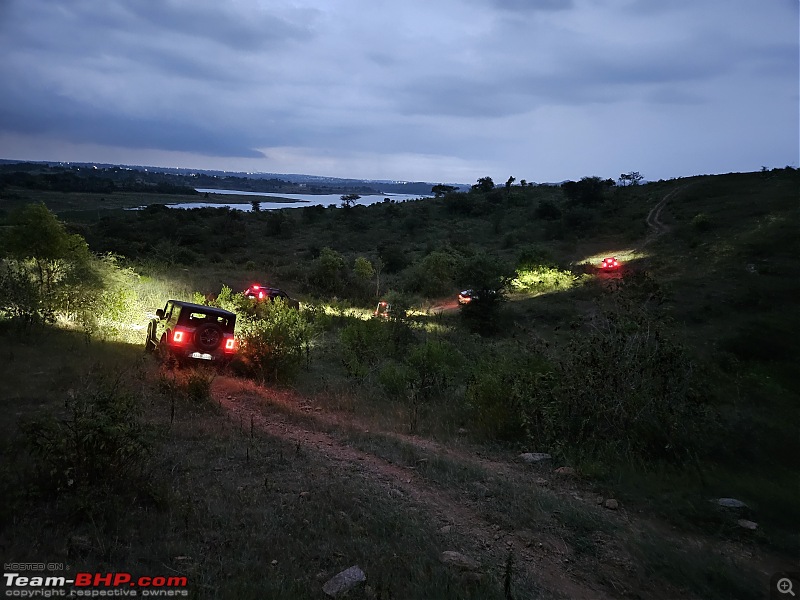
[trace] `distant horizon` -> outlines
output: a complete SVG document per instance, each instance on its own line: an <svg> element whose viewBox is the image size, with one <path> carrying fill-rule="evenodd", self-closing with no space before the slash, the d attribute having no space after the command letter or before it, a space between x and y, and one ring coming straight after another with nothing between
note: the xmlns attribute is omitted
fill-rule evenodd
<svg viewBox="0 0 800 600"><path fill-rule="evenodd" d="M194 172L211 172L224 173L230 176L241 175L262 175L280 177L291 177L327 180L350 181L365 183L410 184L419 183L462 186L472 186L477 180L470 182L458 182L435 180L394 179L383 179L322 175L311 173L281 173L265 171L237 171L214 168L205 168L138 164L83 160L12 159L6 158L0 158L0 162L9 164L24 163L39 163L53 165L89 165L101 167L122 167L159 170L170 170ZM798 169L797 165L773 166L765 165L749 170L686 174L665 178L652 179L643 174L642 184L653 182L694 177L727 175L732 174L761 172L764 168L768 170L789 168ZM528 181L528 183L545 185L560 184L566 181L577 181L584 177L599 177L603 179L612 179L617 182L621 173L614 176L605 176L598 174L590 174L559 180L537 181ZM491 177L496 187L504 185L508 177L502 179L496 178L489 173L481 177ZM512 185L520 185L521 178L516 178Z"/></svg>

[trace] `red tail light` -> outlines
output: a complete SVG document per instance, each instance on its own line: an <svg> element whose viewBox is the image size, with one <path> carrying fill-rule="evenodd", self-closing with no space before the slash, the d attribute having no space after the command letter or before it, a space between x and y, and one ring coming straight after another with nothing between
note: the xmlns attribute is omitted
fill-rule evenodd
<svg viewBox="0 0 800 600"><path fill-rule="evenodd" d="M251 286L252 288L252 289L256 290L260 289L260 286L255 284Z"/></svg>
<svg viewBox="0 0 800 600"><path fill-rule="evenodd" d="M236 346L235 338L227 338L225 342L225 351L231 351L235 350L235 344Z"/></svg>
<svg viewBox="0 0 800 600"><path fill-rule="evenodd" d="M177 330L173 333L173 337L172 339L173 343L180 344L184 342L185 340L185 332L181 330Z"/></svg>
<svg viewBox="0 0 800 600"><path fill-rule="evenodd" d="M264 297L264 293L263 291L259 291L258 295L259 299L263 299Z"/></svg>

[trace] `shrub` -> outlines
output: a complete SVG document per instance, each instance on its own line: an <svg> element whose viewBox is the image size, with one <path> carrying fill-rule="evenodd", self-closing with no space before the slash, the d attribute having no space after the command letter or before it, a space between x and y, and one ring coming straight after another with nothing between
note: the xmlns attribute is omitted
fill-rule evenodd
<svg viewBox="0 0 800 600"><path fill-rule="evenodd" d="M340 337L342 356L342 363L348 375L358 380L362 380L368 375L371 368L381 361L385 354L390 340L388 325L377 319L362 320L357 319L342 329Z"/></svg>
<svg viewBox="0 0 800 600"><path fill-rule="evenodd" d="M704 213L699 213L692 218L691 222L691 226L697 231L702 233L711 230L713 226L712 222L708 215Z"/></svg>
<svg viewBox="0 0 800 600"><path fill-rule="evenodd" d="M536 402L549 371L548 365L539 354L528 349L511 354L486 357L477 363L469 380L466 393L467 404L477 429L489 437L508 441L525 439L526 435L536 443L551 443L550 436L542 435L537 417L529 408Z"/></svg>
<svg viewBox="0 0 800 600"><path fill-rule="evenodd" d="M179 370L163 369L159 377L158 389L172 404L172 416L174 419L175 403L180 402L200 405L212 399L211 388L217 373L210 369L199 367L197 368Z"/></svg>
<svg viewBox="0 0 800 600"><path fill-rule="evenodd" d="M535 216L540 219L547 220L557 220L561 218L562 212L555 203L550 200L542 200L537 207L535 211Z"/></svg>
<svg viewBox="0 0 800 600"><path fill-rule="evenodd" d="M461 357L456 348L447 342L438 340L428 340L410 349L402 363L389 362L380 370L379 381L388 397L406 404L409 421L409 429L412 433L416 430L422 408L435 397L444 393L452 381L461 361Z"/></svg>
<svg viewBox="0 0 800 600"><path fill-rule="evenodd" d="M119 382L98 378L79 392L70 391L66 404L66 415L59 418L49 415L24 423L21 429L42 475L59 490L66 491L101 485L129 485L145 471L149 449L146 431L139 419L139 406L134 395L123 389Z"/></svg>
<svg viewBox="0 0 800 600"><path fill-rule="evenodd" d="M543 266L530 266L526 269L520 269L517 273L517 277L511 281L511 286L515 289L530 292L545 293L569 289L578 283L578 277L568 270L562 270L555 267L551 267Z"/></svg>
<svg viewBox="0 0 800 600"><path fill-rule="evenodd" d="M458 257L451 252L444 250L438 250L430 253L417 263L409 270L407 286L410 291L420 293L426 297L437 297L451 293L455 283L455 279L460 263Z"/></svg>
<svg viewBox="0 0 800 600"><path fill-rule="evenodd" d="M343 289L346 276L345 269L345 261L343 256L338 252L328 247L326 247L321 250L319 257L313 260L310 269L308 281L310 288L320 293L336 294L340 293Z"/></svg>
<svg viewBox="0 0 800 600"><path fill-rule="evenodd" d="M555 359L554 380L550 398L534 400L526 409L530 422L540 424L530 433L543 435L565 452L585 457L608 457L616 460L639 461L658 459L680 462L693 458L711 438L715 418L700 389L696 366L683 346L673 340L667 331L668 321L636 303L618 297L615 304L599 312L589 324L588 330L574 333L563 354Z"/></svg>
<svg viewBox="0 0 800 600"><path fill-rule="evenodd" d="M260 302L251 301L244 311L240 312L237 321L237 332L241 344L239 359L249 372L264 381L288 381L295 375L309 355L314 329L301 312L289 306L282 300L278 298L270 301Z"/></svg>

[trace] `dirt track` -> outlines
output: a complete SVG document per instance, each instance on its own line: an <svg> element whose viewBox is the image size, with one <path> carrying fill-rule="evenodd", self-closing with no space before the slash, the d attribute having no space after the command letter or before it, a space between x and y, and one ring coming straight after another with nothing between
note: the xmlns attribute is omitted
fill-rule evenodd
<svg viewBox="0 0 800 600"><path fill-rule="evenodd" d="M668 231L669 229L661 220L661 215L662 211L666 205L671 199L684 190L687 186L682 186L667 194L650 210L646 218L646 222L650 231L643 245L646 245Z"/></svg>
<svg viewBox="0 0 800 600"><path fill-rule="evenodd" d="M438 527L450 526L475 542L471 549L453 548L476 558L488 569L500 577L508 552L513 551L516 567L522 577L535 583L553 597L600 599L619 597L614 582L623 585L622 573L610 565L603 575L603 583L597 582L595 573L583 569L574 561L572 548L561 538L544 531L507 531L490 522L481 512L480 505L458 489L443 489L420 475L415 468L394 464L380 457L348 445L334 435L310 426L299 425L287 416L287 409L303 413L324 429L331 431L344 424L333 415L312 411L307 400L287 390L269 390L247 381L221 376L214 380L212 395L234 422L295 444L306 452L315 454L337 471L354 471L392 496L399 498L434 518ZM532 474L545 476L539 479L554 493L571 497L576 494L574 481L561 481L549 471L534 471L530 465L484 458L470 452L443 446L438 443L403 434L385 434L400 438L430 456L445 456L478 465L501 477L532 479ZM367 432L348 418L345 426ZM622 512L616 517L625 518Z"/></svg>

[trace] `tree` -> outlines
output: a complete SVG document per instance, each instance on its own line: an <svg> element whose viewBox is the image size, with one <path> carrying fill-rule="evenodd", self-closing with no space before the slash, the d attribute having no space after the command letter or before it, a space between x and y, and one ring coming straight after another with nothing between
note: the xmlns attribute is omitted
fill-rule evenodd
<svg viewBox="0 0 800 600"><path fill-rule="evenodd" d="M355 205L356 201L362 197L357 194L347 194L340 197L341 203L341 207L345 209L350 209Z"/></svg>
<svg viewBox="0 0 800 600"><path fill-rule="evenodd" d="M435 197L438 198L445 196L450 193L457 191L459 189L455 186L452 186L443 184L433 185L432 190L431 190Z"/></svg>
<svg viewBox="0 0 800 600"><path fill-rule="evenodd" d="M369 285L372 279L376 275L376 271L372 263L366 257L358 256L355 260L353 268L353 276L358 287L363 297L369 297L370 293L369 290L371 286Z"/></svg>
<svg viewBox="0 0 800 600"><path fill-rule="evenodd" d="M92 307L102 292L103 283L85 240L79 235L70 235L62 223L42 204L29 204L12 215L12 224L2 241L2 249L7 258L1 261L0 284L0 311L27 324L38 322L53 322L58 314L77 320L85 325L92 315Z"/></svg>
<svg viewBox="0 0 800 600"><path fill-rule="evenodd" d="M251 203L252 211L255 212L260 212L261 210L261 202L257 200L252 200Z"/></svg>
<svg viewBox="0 0 800 600"><path fill-rule="evenodd" d="M495 185L491 177L486 176L478 179L476 184L472 185L471 188L472 190L482 192L488 192L494 189Z"/></svg>
<svg viewBox="0 0 800 600"><path fill-rule="evenodd" d="M509 265L496 258L484 253L477 253L465 261L462 266L459 281L463 287L469 287L472 291L472 300L461 307L461 314L468 326L479 333L486 334L493 333L497 328L497 318L500 306L506 297L506 291L515 273L514 269Z"/></svg>
<svg viewBox="0 0 800 600"><path fill-rule="evenodd" d="M408 285L413 291L418 291L427 297L434 297L451 293L454 285L454 280L459 264L457 256L446 250L435 250L427 255L410 269Z"/></svg>
<svg viewBox="0 0 800 600"><path fill-rule="evenodd" d="M312 263L309 279L312 285L318 292L337 294L341 291L343 283L343 272L345 265L344 257L338 252L328 247L326 247L321 250L319 257L315 259Z"/></svg>
<svg viewBox="0 0 800 600"><path fill-rule="evenodd" d="M638 172L632 171L634 172L624 173L620 175L618 180L621 186L626 186L637 185L644 177Z"/></svg>
<svg viewBox="0 0 800 600"><path fill-rule="evenodd" d="M353 273L358 279L366 281L371 280L375 274L375 270L371 262L367 259L361 256L357 256L354 263Z"/></svg>
<svg viewBox="0 0 800 600"><path fill-rule="evenodd" d="M512 176L510 176L506 182L505 185L506 189L509 190L512 185L515 180L516 182L516 178Z"/></svg>
<svg viewBox="0 0 800 600"><path fill-rule="evenodd" d="M588 206L602 203L605 199L606 190L610 187L609 182L613 185L613 181L609 180L604 180L598 177L583 177L580 181L576 182L572 181L565 182L561 185L562 189L571 202L575 204L579 204Z"/></svg>

